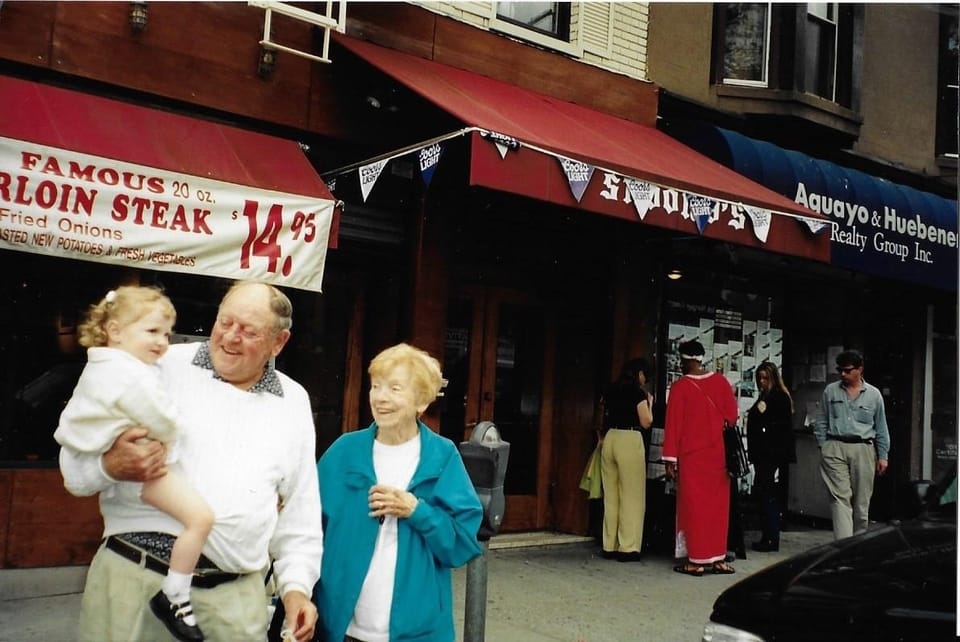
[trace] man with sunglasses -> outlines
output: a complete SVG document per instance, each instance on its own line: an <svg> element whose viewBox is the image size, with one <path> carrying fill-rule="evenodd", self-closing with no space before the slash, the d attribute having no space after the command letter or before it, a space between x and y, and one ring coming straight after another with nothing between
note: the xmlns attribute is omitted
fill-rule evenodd
<svg viewBox="0 0 960 642"><path fill-rule="evenodd" d="M840 379L827 385L822 396L820 414L814 425L814 433L821 450L820 472L831 498L831 514L835 539L847 537L867 529L869 508L873 491L875 475L883 475L887 469L890 440L883 399L879 390L863 380L863 359L861 354L854 350L840 352L836 358L837 369Z"/></svg>

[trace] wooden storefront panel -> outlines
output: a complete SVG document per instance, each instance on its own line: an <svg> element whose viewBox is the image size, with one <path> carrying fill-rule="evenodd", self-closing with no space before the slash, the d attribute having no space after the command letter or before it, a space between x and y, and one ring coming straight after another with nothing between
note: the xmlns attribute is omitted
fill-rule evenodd
<svg viewBox="0 0 960 642"><path fill-rule="evenodd" d="M0 471L0 524L6 528L0 531L0 543L4 552L2 568L23 568L88 564L99 544L103 528L96 496L80 498L71 496L64 488L59 469L23 469Z"/></svg>

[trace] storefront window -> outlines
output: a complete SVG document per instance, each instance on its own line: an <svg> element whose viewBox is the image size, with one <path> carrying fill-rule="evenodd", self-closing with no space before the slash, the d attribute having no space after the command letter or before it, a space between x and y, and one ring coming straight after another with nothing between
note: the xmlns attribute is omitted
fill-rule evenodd
<svg viewBox="0 0 960 642"><path fill-rule="evenodd" d="M3 465L56 465L58 447L52 435L86 361L85 350L76 342L76 326L87 307L119 284L138 284L162 286L179 312L174 333L207 337L219 301L231 282L225 279L168 272L126 269L97 263L56 258L10 251L0 251L0 294L5 302L0 313L0 459ZM277 360L277 367L299 381L309 391L318 433L340 433L344 355L348 305L340 303L336 286L323 294L287 289L294 306L293 337Z"/></svg>

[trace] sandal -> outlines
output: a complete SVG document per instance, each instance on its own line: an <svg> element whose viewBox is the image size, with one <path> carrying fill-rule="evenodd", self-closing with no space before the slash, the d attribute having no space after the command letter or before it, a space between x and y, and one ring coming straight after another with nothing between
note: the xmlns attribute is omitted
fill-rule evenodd
<svg viewBox="0 0 960 642"><path fill-rule="evenodd" d="M704 574L705 570L703 566L688 564L681 564L672 568L675 572L701 578Z"/></svg>
<svg viewBox="0 0 960 642"><path fill-rule="evenodd" d="M710 571L714 574L720 574L722 575L733 574L736 572L734 568L725 561L716 561L712 566Z"/></svg>

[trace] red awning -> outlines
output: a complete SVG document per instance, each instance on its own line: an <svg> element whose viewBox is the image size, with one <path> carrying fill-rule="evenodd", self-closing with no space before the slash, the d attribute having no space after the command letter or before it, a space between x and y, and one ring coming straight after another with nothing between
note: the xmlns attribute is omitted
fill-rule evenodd
<svg viewBox="0 0 960 642"><path fill-rule="evenodd" d="M33 82L0 76L0 95L3 99L0 135L107 158L253 187L328 199L332 197L296 142L199 119Z"/></svg>
<svg viewBox="0 0 960 642"><path fill-rule="evenodd" d="M4 228L2 248L148 268L239 278L267 279L279 285L319 290L327 247L335 247L336 225L332 195L296 142L200 119L20 79L0 75L0 155L0 228ZM83 221L86 230L71 224Z"/></svg>
<svg viewBox="0 0 960 642"><path fill-rule="evenodd" d="M749 220L739 229L723 220L705 226L703 236L782 253L829 261L829 234L814 234L801 219L813 221L827 219L721 165L658 130L481 75L338 35L336 41L364 60L466 124L519 139L521 148L501 154L495 145L475 134L471 148L471 183L576 208L634 220L639 216L626 197L624 184L610 185L606 173L617 174L695 195L761 209L775 214L764 243L752 232ZM597 168L579 201L572 195L570 183L558 160L560 156L587 163ZM645 223L696 234L697 223L657 207L643 217Z"/></svg>

